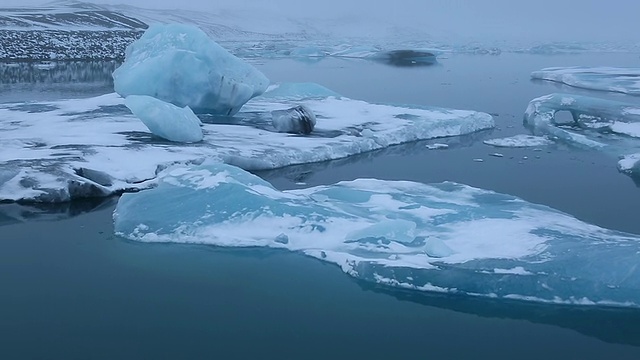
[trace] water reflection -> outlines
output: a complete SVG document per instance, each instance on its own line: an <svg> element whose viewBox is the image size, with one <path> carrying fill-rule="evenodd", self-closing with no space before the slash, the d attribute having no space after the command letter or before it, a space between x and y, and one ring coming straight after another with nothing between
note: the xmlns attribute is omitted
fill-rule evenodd
<svg viewBox="0 0 640 360"><path fill-rule="evenodd" d="M0 63L0 102L9 102L43 100L51 100L74 97L88 97L113 92L113 80L111 74L119 66L121 62L115 61L75 61L53 62L11 62Z"/></svg>
<svg viewBox="0 0 640 360"><path fill-rule="evenodd" d="M493 299L488 298L421 292L395 289L376 284L358 281L363 290L389 295L401 301L408 301L420 304L488 318L523 320L534 323L551 325L573 330L587 336L596 338L606 342L636 346L640 346L640 337L636 334L640 333L640 310L634 309L573 306L566 306Z"/></svg>
<svg viewBox="0 0 640 360"><path fill-rule="evenodd" d="M419 141L392 146L378 150L363 153L350 156L346 158L323 162L295 165L277 169L260 171L254 171L255 174L268 181L281 190L295 188L303 188L314 185L306 182L316 173L334 169L338 169L356 163L370 163L375 159L380 157L401 156L406 156L424 151L428 145L439 144L445 144L447 149L452 149L469 147L480 142L493 134L494 129L490 129L473 133L457 136ZM442 151L440 150L427 150L430 151Z"/></svg>
<svg viewBox="0 0 640 360"><path fill-rule="evenodd" d="M11 203L0 203L0 226L26 223L34 221L57 221L75 217L87 213L114 207L117 202L118 198L113 196L105 198L94 198L78 200L64 203L33 203L29 204Z"/></svg>

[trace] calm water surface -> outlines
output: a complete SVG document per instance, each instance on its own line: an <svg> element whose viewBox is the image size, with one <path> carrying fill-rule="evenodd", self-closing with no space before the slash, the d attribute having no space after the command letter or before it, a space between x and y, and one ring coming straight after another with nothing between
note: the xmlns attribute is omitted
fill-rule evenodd
<svg viewBox="0 0 640 360"><path fill-rule="evenodd" d="M32 207L0 203L0 359L123 359L202 358L399 359L413 357L442 359L483 358L508 359L570 358L591 359L640 359L640 310L573 308L397 291L356 281L333 266L300 255L265 249L221 249L202 246L141 244L114 237L111 217L115 198L104 202L86 202L53 207ZM618 54L556 56L505 55L495 56L449 55L436 66L421 68L396 68L363 61L324 60L313 64L282 59L256 65L274 81L314 81L345 95L374 102L409 103L480 110L494 114L499 128L467 137L437 140L451 144L449 150L427 150L423 141L338 161L294 167L260 174L281 190L365 177L433 182L449 180L520 196L528 201L550 205L594 224L640 234L640 191L632 179L617 172L615 156L558 145L536 152L531 149L496 149L482 144L483 139L526 133L521 118L529 99L552 92L571 92L638 103L640 99L620 95L586 91L529 80L529 72L545 67L572 65L638 66L639 56ZM52 91L47 98L68 97L69 93ZM11 98L10 88L0 94L0 101ZM488 156L495 151L505 154L502 158Z"/></svg>

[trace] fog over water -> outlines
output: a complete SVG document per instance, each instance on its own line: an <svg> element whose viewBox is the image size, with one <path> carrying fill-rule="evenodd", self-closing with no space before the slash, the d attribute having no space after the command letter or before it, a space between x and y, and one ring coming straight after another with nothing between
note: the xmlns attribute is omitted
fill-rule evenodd
<svg viewBox="0 0 640 360"><path fill-rule="evenodd" d="M172 9L177 8L218 13L222 10L236 10L232 14L247 14L305 19L329 19L345 22L381 24L411 28L438 37L446 36L452 39L487 41L534 41L629 42L636 43L640 41L637 30L637 17L640 12L640 2L625 0L582 0L540 0L533 2L505 0L452 0L444 1L422 0L384 1L376 2L374 7L369 0L331 0L321 1L279 0L264 1L254 0L194 0L178 2L171 0L90 0L99 4L124 4L148 8ZM2 6L28 6L47 3L41 0L2 0Z"/></svg>

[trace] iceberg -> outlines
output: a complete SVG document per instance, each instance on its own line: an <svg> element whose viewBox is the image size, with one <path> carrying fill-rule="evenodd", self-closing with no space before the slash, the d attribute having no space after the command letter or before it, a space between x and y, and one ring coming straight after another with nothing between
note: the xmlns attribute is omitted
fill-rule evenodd
<svg viewBox="0 0 640 360"><path fill-rule="evenodd" d="M144 95L131 95L126 98L124 103L148 128L155 135L170 141L190 143L201 141L203 137L200 120L188 107L180 108L172 104Z"/></svg>
<svg viewBox="0 0 640 360"><path fill-rule="evenodd" d="M125 62L113 74L115 92L124 97L135 95L147 95L173 104L179 107L189 106L196 113L210 113L228 115L234 115L250 99L264 92L269 84L269 80L256 68L232 55L208 37L204 32L193 26L178 24L169 25L152 25L141 38L127 47Z"/></svg>
<svg viewBox="0 0 640 360"><path fill-rule="evenodd" d="M547 80L565 84L570 86L587 89L594 90L618 92L633 95L640 95L640 68L593 67L552 67L536 71L530 75L534 79Z"/></svg>
<svg viewBox="0 0 640 360"><path fill-rule="evenodd" d="M640 107L627 103L577 95L555 93L534 99L529 104L524 116L524 123L535 135L543 135L555 140L559 140L576 146L605 151L615 156L623 157L618 163L618 169L622 172L635 176L640 174L639 158L640 148ZM556 119L556 114L560 111L569 111L572 120L568 122Z"/></svg>
<svg viewBox="0 0 640 360"><path fill-rule="evenodd" d="M173 164L201 163L206 158L239 166L248 170L264 170L280 168L290 165L312 163L337 159L413 141L465 135L494 127L494 121L490 115L481 112L403 105L374 104L339 96L318 84L282 84L272 86L266 93L251 100L234 116L201 116L203 139L196 143L169 143L150 134L146 126L131 113L120 96L111 94L93 98L22 104L0 104L0 128L4 132L0 144L0 201L61 202L84 197L98 197L152 187L159 172ZM311 136L276 132L272 123L272 111L289 109L299 105L307 106L319 119Z"/></svg>
<svg viewBox="0 0 640 360"><path fill-rule="evenodd" d="M589 137L590 131L599 134L616 133L630 135L625 137L633 139L640 123L640 107L626 103L577 95L556 93L534 99L530 102L524 116L524 124L536 134L545 135L574 144L595 148L607 147L606 137L599 136L597 141ZM555 119L558 111L568 111L571 115L572 121L566 123ZM611 139L619 140L611 136Z"/></svg>
<svg viewBox="0 0 640 360"><path fill-rule="evenodd" d="M449 182L434 184L363 179L297 190L279 191L260 178L236 167L220 163L208 162L198 166L178 166L166 169L159 175L157 188L145 191L125 194L120 198L114 213L115 234L135 241L174 243L192 243L231 247L268 247L298 252L339 266L346 273L362 280L413 290L444 292L496 298L579 305L640 306L640 237L587 224L559 211L511 196Z"/></svg>
<svg viewBox="0 0 640 360"><path fill-rule="evenodd" d="M618 164L618 168L621 172L629 174L633 176L640 177L640 153L635 153L624 156L619 160Z"/></svg>

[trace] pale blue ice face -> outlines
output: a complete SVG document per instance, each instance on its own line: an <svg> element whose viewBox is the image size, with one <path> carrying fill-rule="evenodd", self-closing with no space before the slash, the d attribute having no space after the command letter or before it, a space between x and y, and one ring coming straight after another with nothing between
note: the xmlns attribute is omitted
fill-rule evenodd
<svg viewBox="0 0 640 360"><path fill-rule="evenodd" d="M623 158L618 163L619 170L634 175L640 173L640 107L627 103L571 94L554 93L534 99L529 104L524 116L524 124L528 127L537 135L545 135L555 140L562 141L575 146L599 149ZM564 110L571 114L571 121L567 123L559 120L556 114Z"/></svg>
<svg viewBox="0 0 640 360"><path fill-rule="evenodd" d="M137 193L124 194L117 205L114 215L116 233L134 241L195 243L235 247L270 247L291 250L339 265L346 273L363 280L421 291L437 291L522 300L585 305L599 304L625 306L640 306L640 273L636 266L640 258L640 242L638 236L604 229L584 223L566 214L510 196L454 183L426 184L365 179L299 190L280 192L260 178L233 166L213 162L199 166L171 168L161 174L157 188Z"/></svg>
<svg viewBox="0 0 640 360"><path fill-rule="evenodd" d="M172 24L151 26L142 37L127 48L125 63L113 73L115 91L123 97L131 95L148 95L173 104L180 107L189 106L193 111L227 115L234 115L251 98L264 92L269 84L269 80L259 71L249 64L232 55L208 37L203 31L192 25Z"/></svg>
<svg viewBox="0 0 640 360"><path fill-rule="evenodd" d="M130 95L125 100L125 104L149 129L156 136L172 141L190 143L201 141L204 137L200 126L201 122L199 119L188 107L180 108L172 104L159 100L149 96L139 95Z"/></svg>

